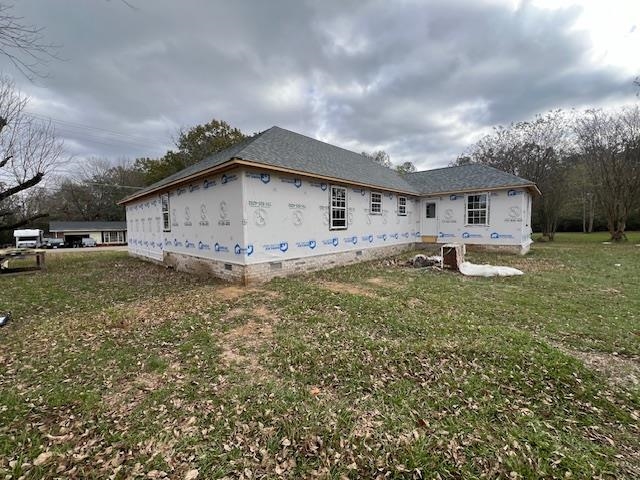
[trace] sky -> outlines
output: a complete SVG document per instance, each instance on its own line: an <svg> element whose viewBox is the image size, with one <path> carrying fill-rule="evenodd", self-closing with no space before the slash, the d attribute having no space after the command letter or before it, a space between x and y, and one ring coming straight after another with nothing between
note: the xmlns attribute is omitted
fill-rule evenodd
<svg viewBox="0 0 640 480"><path fill-rule="evenodd" d="M410 160L420 169L446 166L496 125L526 120L554 108L612 107L639 101L633 79L640 74L640 0L532 0L332 1L281 0L225 1L199 0L16 0L12 13L24 17L24 23L43 27L46 40L57 45L56 57L41 67L46 74L31 81L20 74L6 58L0 56L0 72L14 79L18 88L31 99L27 110L36 117L51 119L75 162L91 157L113 159L161 156L171 146L179 130L216 119L223 120L249 134L277 125L355 151L386 150L395 164Z"/></svg>

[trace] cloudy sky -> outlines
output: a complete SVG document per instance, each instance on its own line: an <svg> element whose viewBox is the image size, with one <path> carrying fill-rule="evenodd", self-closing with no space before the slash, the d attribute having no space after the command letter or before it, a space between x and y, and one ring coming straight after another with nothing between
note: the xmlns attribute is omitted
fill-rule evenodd
<svg viewBox="0 0 640 480"><path fill-rule="evenodd" d="M633 79L640 74L640 2L635 0L534 0L326 1L276 0L230 1L186 0L92 0L17 0L13 11L26 22L44 27L47 41L60 45L58 57L45 67L48 76L29 82L4 58L0 59L1 72L14 78L20 89L31 97L30 113L52 119L74 158L159 156L165 152L178 130L217 118L252 134L275 124L355 151L385 149L396 163L409 160L421 168L444 166L493 126L531 118L550 109L616 105L639 101Z"/></svg>

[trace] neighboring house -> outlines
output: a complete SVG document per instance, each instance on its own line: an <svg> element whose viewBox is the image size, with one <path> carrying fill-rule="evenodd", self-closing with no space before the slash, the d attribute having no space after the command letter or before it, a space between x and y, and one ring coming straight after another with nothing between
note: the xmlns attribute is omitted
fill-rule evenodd
<svg viewBox="0 0 640 480"><path fill-rule="evenodd" d="M126 206L130 254L157 261L181 270L212 274L226 279L248 283L296 272L313 270L398 253L420 242L440 243L457 242L489 248L500 248L525 253L530 245L531 196L539 193L533 182L485 166L473 165L438 169L403 176L356 153L277 127L273 127L135 193L119 202Z"/></svg>
<svg viewBox="0 0 640 480"><path fill-rule="evenodd" d="M52 221L49 225L49 237L59 238L63 238L68 245L77 245L81 243L83 238L91 238L95 240L98 245L123 245L127 243L127 222L109 221Z"/></svg>

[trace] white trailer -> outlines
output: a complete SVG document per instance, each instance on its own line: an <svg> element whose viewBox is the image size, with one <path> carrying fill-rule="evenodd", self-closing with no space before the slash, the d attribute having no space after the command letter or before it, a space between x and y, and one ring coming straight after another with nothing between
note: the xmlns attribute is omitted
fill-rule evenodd
<svg viewBox="0 0 640 480"><path fill-rule="evenodd" d="M44 243L43 234L43 230L37 229L22 229L18 230L15 230L14 233L16 248L38 248L42 247Z"/></svg>

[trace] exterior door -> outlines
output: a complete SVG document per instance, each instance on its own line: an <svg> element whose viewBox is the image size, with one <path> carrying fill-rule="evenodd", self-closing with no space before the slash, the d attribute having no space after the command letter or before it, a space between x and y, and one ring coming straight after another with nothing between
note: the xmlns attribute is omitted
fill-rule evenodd
<svg viewBox="0 0 640 480"><path fill-rule="evenodd" d="M422 236L438 236L438 203L436 199L425 201L425 205L423 213L423 223Z"/></svg>

